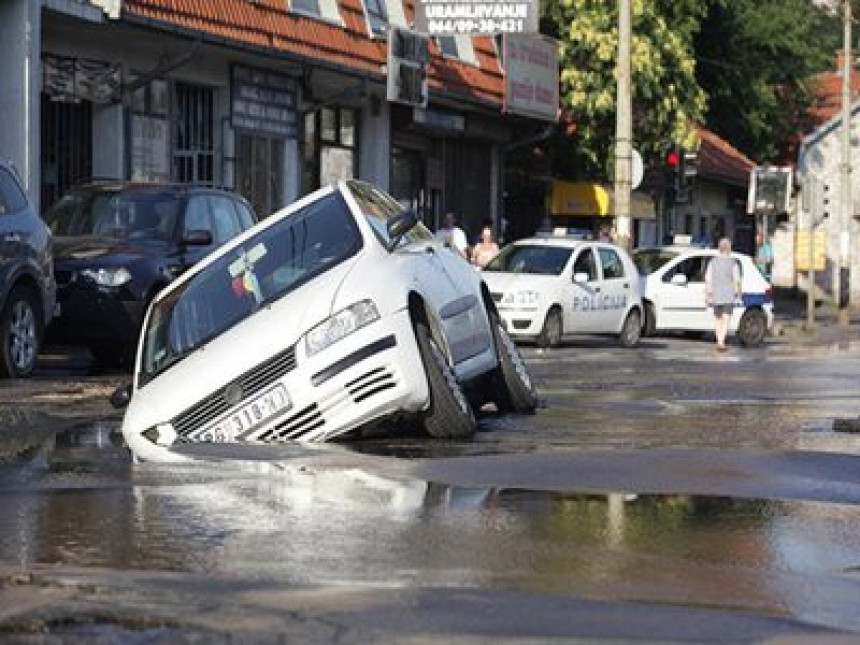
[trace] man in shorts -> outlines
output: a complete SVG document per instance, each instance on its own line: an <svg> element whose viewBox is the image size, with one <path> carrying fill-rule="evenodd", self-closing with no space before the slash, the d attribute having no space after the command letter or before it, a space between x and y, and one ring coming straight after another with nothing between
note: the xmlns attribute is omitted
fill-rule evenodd
<svg viewBox="0 0 860 645"><path fill-rule="evenodd" d="M731 241L727 238L723 238L719 241L718 248L719 253L710 261L705 275L706 291L706 302L708 306L713 307L715 319L716 350L720 352L726 351L725 341L728 331L734 304L741 295L741 278L738 263L731 255Z"/></svg>

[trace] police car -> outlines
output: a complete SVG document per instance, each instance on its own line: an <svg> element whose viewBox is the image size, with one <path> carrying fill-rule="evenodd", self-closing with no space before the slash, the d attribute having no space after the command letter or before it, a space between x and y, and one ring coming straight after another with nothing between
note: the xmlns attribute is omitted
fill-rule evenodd
<svg viewBox="0 0 860 645"><path fill-rule="evenodd" d="M463 258L436 240L415 215L379 189L363 182L349 181L319 190L261 222L214 252L157 295L146 315L136 361L135 381L129 389L118 390L112 400L116 406L128 403L121 432L138 459L158 461L182 461L182 445L200 443L246 443L321 442L386 419L414 418L430 437L463 438L475 432L474 407L492 400L502 410L533 412L538 400L528 370L501 322L480 276Z"/></svg>
<svg viewBox="0 0 860 645"><path fill-rule="evenodd" d="M638 273L629 255L622 249L610 243L549 235L520 240L505 247L483 270L483 277L509 333L515 340L536 341L543 347L554 347L571 334L615 334L623 346L634 347L640 339L643 316Z"/></svg>
<svg viewBox="0 0 860 645"><path fill-rule="evenodd" d="M664 331L712 332L714 328L713 310L706 305L705 276L709 261L718 254L716 249L698 248L682 245L638 249L634 254L634 261L642 277L642 289L645 312L644 334L648 335ZM733 309L729 331L736 334L744 346L756 346L762 343L773 323L773 300L771 286L758 270L750 256L739 253L732 253L739 266L742 282L742 296Z"/></svg>

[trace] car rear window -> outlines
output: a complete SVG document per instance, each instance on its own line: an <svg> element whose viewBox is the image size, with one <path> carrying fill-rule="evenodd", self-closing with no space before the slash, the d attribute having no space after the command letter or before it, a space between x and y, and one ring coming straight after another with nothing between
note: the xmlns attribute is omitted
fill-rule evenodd
<svg viewBox="0 0 860 645"><path fill-rule="evenodd" d="M648 275L656 271L678 255L677 253L659 249L642 249L635 252L633 256L634 262L640 275Z"/></svg>

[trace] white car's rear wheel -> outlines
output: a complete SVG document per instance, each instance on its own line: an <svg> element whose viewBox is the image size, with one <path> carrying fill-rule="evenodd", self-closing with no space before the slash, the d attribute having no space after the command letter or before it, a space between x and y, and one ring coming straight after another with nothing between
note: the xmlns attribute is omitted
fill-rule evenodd
<svg viewBox="0 0 860 645"><path fill-rule="evenodd" d="M415 322L415 334L428 382L430 394L430 401L427 410L422 413L421 421L427 434L437 438L469 438L475 433L476 425L474 413L444 354L432 336L426 324L422 322Z"/></svg>
<svg viewBox="0 0 860 645"><path fill-rule="evenodd" d="M493 381L493 399L500 411L510 411L522 413L533 413L537 407L538 399L532 378L524 361L512 339L504 328L500 319L491 313L490 318L498 362Z"/></svg>
<svg viewBox="0 0 860 645"><path fill-rule="evenodd" d="M763 341L767 331L767 319L765 313L758 309L750 309L745 312L741 319L738 330L738 335L742 344L749 347L754 347L760 345Z"/></svg>

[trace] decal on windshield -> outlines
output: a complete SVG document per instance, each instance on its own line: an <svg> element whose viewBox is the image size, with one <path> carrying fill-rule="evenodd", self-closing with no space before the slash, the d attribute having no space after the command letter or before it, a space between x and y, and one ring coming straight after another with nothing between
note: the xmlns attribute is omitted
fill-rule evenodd
<svg viewBox="0 0 860 645"><path fill-rule="evenodd" d="M259 282L254 271L255 264L266 255L267 251L263 244L259 243L250 250L241 254L228 268L232 281L232 290L237 296L252 295L258 305L263 302L263 297Z"/></svg>

